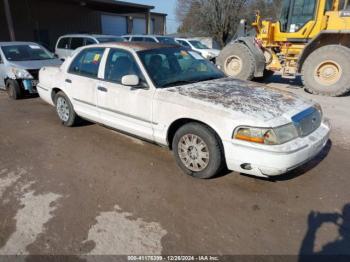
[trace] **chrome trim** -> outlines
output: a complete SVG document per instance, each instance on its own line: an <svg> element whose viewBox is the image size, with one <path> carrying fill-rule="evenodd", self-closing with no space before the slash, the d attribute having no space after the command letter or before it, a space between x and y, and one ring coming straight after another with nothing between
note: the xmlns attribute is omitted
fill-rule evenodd
<svg viewBox="0 0 350 262"><path fill-rule="evenodd" d="M41 89L45 91L49 91L50 90L39 85L36 86L36 87Z"/></svg>
<svg viewBox="0 0 350 262"><path fill-rule="evenodd" d="M94 104L89 102L74 98L72 99L78 102L82 103L95 107L96 107L98 106Z"/></svg>
<svg viewBox="0 0 350 262"><path fill-rule="evenodd" d="M159 124L154 122L141 118L137 117L133 115L128 114L123 112L111 109L103 107L97 107L99 108L103 110L104 110L114 113L128 117L141 121L148 123L155 124L153 125L157 125Z"/></svg>

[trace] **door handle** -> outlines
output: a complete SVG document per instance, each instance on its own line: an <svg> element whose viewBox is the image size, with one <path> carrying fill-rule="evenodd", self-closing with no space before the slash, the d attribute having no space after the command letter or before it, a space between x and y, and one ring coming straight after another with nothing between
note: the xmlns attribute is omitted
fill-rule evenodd
<svg viewBox="0 0 350 262"><path fill-rule="evenodd" d="M108 92L108 89L104 87L100 86L98 86L98 90L102 92Z"/></svg>
<svg viewBox="0 0 350 262"><path fill-rule="evenodd" d="M72 80L68 79L65 79L65 82L68 83L72 83Z"/></svg>

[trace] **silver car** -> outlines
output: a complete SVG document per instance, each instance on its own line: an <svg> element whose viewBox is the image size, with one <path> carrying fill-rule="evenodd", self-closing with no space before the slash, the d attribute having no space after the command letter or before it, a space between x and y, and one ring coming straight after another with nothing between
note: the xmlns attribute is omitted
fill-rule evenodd
<svg viewBox="0 0 350 262"><path fill-rule="evenodd" d="M38 82L38 75L41 68L45 66L59 66L62 62L51 53L39 44L31 42L0 42L0 89L7 90L10 98L14 99L18 99L24 96L26 93L33 94L37 94L36 86Z"/></svg>

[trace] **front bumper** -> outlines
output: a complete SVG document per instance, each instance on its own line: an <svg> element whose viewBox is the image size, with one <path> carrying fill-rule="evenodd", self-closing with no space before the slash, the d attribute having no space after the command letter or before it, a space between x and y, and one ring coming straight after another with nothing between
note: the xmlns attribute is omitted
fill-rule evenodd
<svg viewBox="0 0 350 262"><path fill-rule="evenodd" d="M298 138L282 145L271 146L267 145L252 144L248 142L240 141L225 141L224 146L227 166L229 170L261 177L267 177L281 175L307 162L320 153L328 141L331 128L328 120L324 120L318 129L317 129L306 137Z"/></svg>
<svg viewBox="0 0 350 262"><path fill-rule="evenodd" d="M27 91L31 94L36 94L37 92L37 86L38 80L34 79L24 79L20 80L22 82L23 88L23 89Z"/></svg>

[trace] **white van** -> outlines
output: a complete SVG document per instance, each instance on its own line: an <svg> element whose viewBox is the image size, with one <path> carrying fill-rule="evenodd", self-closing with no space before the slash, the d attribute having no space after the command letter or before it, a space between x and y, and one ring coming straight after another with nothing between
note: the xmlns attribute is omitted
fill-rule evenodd
<svg viewBox="0 0 350 262"><path fill-rule="evenodd" d="M57 42L55 48L55 53L58 57L59 59L64 60L72 54L74 50L80 47L99 43L116 42L121 42L126 41L124 38L116 36L108 35L101 35L79 34L71 34L69 35L65 35L60 37Z"/></svg>

